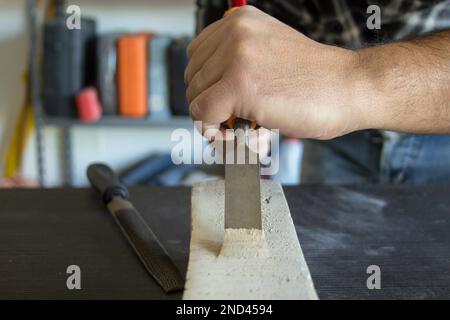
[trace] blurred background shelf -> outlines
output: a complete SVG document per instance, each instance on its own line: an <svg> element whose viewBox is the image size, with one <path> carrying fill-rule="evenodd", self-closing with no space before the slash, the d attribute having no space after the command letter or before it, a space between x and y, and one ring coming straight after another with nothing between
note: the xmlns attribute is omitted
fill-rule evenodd
<svg viewBox="0 0 450 320"><path fill-rule="evenodd" d="M167 120L163 120L148 118L143 118L135 119L116 116L103 116L98 122L88 123L82 122L75 118L69 118L45 116L43 119L44 124L48 126L71 127L77 126L88 127L126 127L130 126L134 127L163 128L182 128L193 127L193 122L190 117L182 116L174 116Z"/></svg>
<svg viewBox="0 0 450 320"><path fill-rule="evenodd" d="M40 62L44 37L45 23L49 18L47 9L51 1L26 0L27 13L26 18L28 24L31 66L30 70L32 103L35 113L35 130L36 138L30 146L24 171L27 176L36 177L40 185L49 187L65 185L78 187L86 185L85 168L90 162L106 161L117 171L149 155L159 153L169 153L174 143L171 139L171 133L174 129L181 128L193 131L194 125L191 118L178 110L169 109L174 115L166 120L162 114L160 118L150 109L148 118L130 118L109 114L103 110L105 115L99 121L90 123L82 122L77 118L63 115L59 116L50 116L44 106L48 106L43 98L41 82L42 70ZM125 2L117 0L105 1L80 0L75 4L82 9L82 18L94 19L97 26L95 36L113 34L132 34L147 31L173 39L189 39L194 35L195 25L195 2L190 0L136 0ZM174 47L185 53L184 42L180 40L180 44ZM175 102L169 101L169 107L182 105ZM53 2L63 3L63 0L54 0ZM70 5L69 0L64 5Z"/></svg>

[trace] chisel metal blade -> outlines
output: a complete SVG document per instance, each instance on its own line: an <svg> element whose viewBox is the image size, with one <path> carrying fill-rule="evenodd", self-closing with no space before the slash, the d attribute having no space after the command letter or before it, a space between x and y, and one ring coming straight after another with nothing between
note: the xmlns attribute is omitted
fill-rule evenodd
<svg viewBox="0 0 450 320"><path fill-rule="evenodd" d="M236 160L233 164L225 164L225 229L262 229L261 208L260 181L260 173L259 160L254 164L250 162L252 151L245 145L245 164L238 164ZM253 154L258 159L257 154ZM236 159L236 151L235 153L235 161Z"/></svg>

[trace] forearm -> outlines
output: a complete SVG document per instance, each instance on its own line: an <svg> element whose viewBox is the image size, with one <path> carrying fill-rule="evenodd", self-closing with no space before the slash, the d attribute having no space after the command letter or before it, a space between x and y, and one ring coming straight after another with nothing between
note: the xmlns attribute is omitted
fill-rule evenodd
<svg viewBox="0 0 450 320"><path fill-rule="evenodd" d="M414 40L377 46L356 52L358 68L355 73L358 85L356 95L361 95L355 100L358 105L357 109L362 115L361 120L361 128L371 128L421 134L439 134L450 133L450 30Z"/></svg>

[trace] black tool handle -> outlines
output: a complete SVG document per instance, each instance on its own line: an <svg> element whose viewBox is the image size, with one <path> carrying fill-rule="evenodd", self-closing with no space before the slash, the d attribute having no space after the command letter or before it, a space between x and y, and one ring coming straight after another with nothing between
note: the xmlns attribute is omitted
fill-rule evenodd
<svg viewBox="0 0 450 320"><path fill-rule="evenodd" d="M111 201L113 197L119 196L125 199L129 199L129 193L127 188L122 184L120 182L119 178L111 168L105 164L97 163L89 166L87 170L87 177L91 184L96 190L100 192L104 203L107 204Z"/></svg>

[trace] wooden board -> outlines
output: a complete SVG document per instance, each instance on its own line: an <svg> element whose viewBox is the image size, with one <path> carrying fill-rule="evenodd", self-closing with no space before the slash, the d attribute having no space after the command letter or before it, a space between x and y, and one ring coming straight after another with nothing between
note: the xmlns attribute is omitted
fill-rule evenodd
<svg viewBox="0 0 450 320"><path fill-rule="evenodd" d="M192 206L191 219L192 227L189 262L185 290L183 299L317 299L317 295L297 237L295 229L283 191L280 185L274 181L263 180L261 184L261 199L263 226L263 234L256 230L230 230L224 231L224 180L218 180L199 183L194 186L192 192Z"/></svg>

